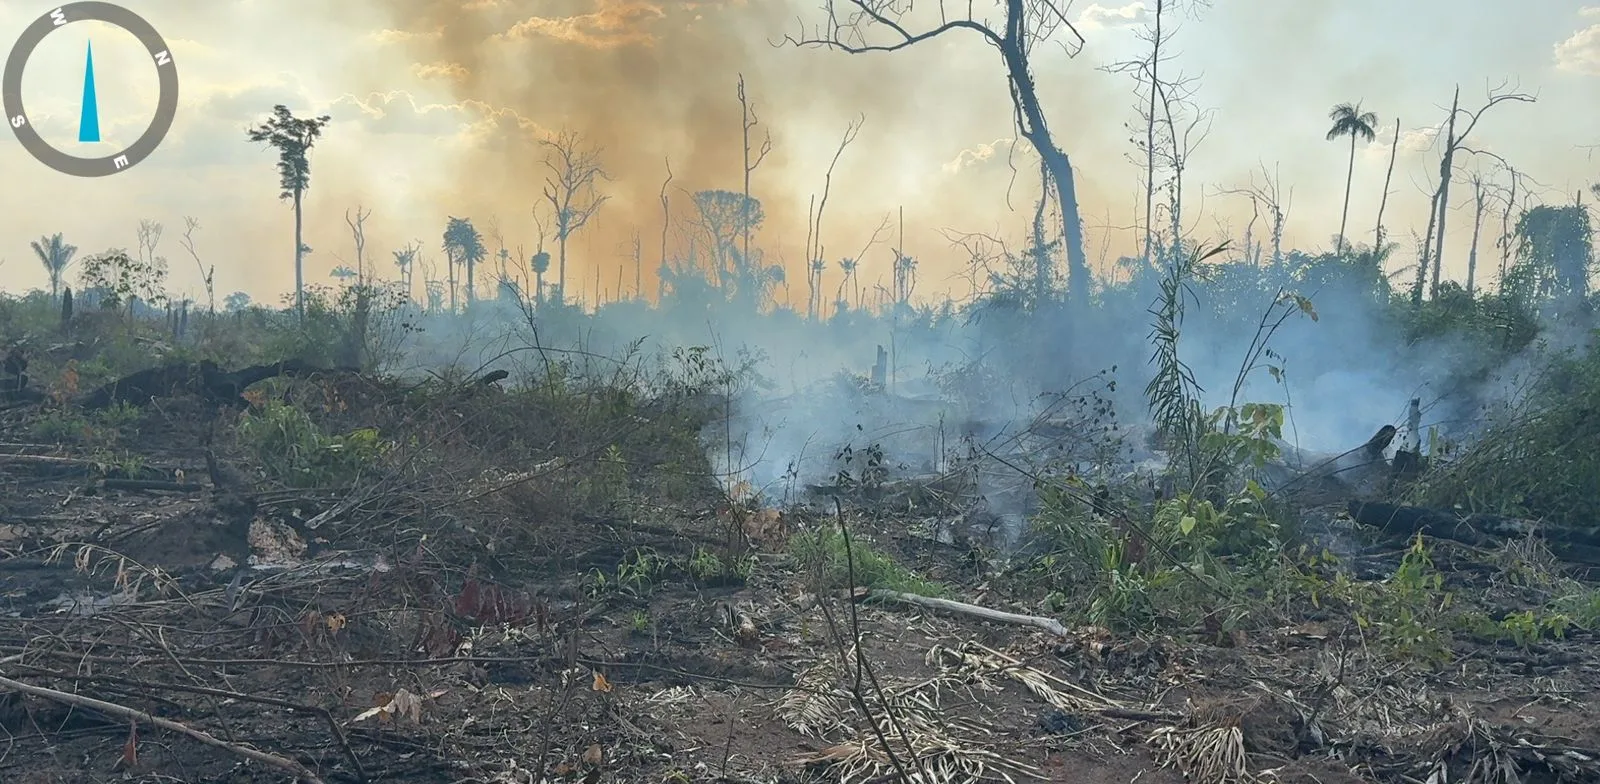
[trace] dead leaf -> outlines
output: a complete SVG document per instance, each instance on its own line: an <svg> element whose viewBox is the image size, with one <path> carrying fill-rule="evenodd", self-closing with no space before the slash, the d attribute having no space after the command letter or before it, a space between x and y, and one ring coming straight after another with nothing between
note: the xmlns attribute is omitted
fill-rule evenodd
<svg viewBox="0 0 1600 784"><path fill-rule="evenodd" d="M607 693L611 692L613 687L603 675L598 671L593 671L593 677L592 690L598 692L603 692Z"/></svg>
<svg viewBox="0 0 1600 784"><path fill-rule="evenodd" d="M600 744L596 743L590 745L583 754L581 760L584 765L592 768L600 766L603 762L603 753Z"/></svg>
<svg viewBox="0 0 1600 784"><path fill-rule="evenodd" d="M137 724L130 721L129 732L122 749L122 753L119 762L123 768L131 768L137 765L138 761L137 742L138 744Z"/></svg>
<svg viewBox="0 0 1600 784"><path fill-rule="evenodd" d="M353 718L352 722L362 721L376 717L381 722L386 722L398 717L408 718L414 723L420 723L422 698L402 688L391 695L383 693L374 696L378 705L365 711Z"/></svg>

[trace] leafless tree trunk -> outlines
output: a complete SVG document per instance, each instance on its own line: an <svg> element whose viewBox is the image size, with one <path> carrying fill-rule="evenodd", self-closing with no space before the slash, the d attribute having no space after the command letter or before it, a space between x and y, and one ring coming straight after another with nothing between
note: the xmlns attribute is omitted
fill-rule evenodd
<svg viewBox="0 0 1600 784"><path fill-rule="evenodd" d="M1184 253L1182 228L1184 173L1191 153L1209 132L1211 112L1198 109L1187 98L1195 92L1190 79L1180 78L1170 83L1155 83L1161 94L1162 113L1168 136L1167 160L1165 165L1173 172L1170 187L1171 248L1174 254ZM1184 128L1182 134L1177 130L1180 126Z"/></svg>
<svg viewBox="0 0 1600 784"><path fill-rule="evenodd" d="M1513 242L1511 216L1516 204L1518 180L1516 171L1512 168L1510 186L1501 215L1501 233L1496 242L1500 249L1499 280L1503 283L1508 268Z"/></svg>
<svg viewBox="0 0 1600 784"><path fill-rule="evenodd" d="M1171 234L1170 248L1173 253L1182 253L1183 177L1189 155L1209 131L1210 113L1193 106L1194 80L1188 77L1162 78L1162 64L1172 56L1166 53L1177 26L1166 23L1165 10L1183 5L1169 0L1157 0L1151 22L1136 36L1149 47L1144 58L1111 64L1101 69L1114 73L1131 74L1135 79L1141 101L1136 112L1144 129L1144 139L1134 142L1143 154L1139 162L1144 169L1144 234L1142 256L1148 261L1154 261L1157 238L1154 223L1158 207L1155 198L1158 171L1170 174L1164 186L1168 196L1168 229Z"/></svg>
<svg viewBox="0 0 1600 784"><path fill-rule="evenodd" d="M911 4L887 3L880 0L824 0L825 24L808 35L784 38L790 45L823 47L854 54L897 51L960 29L979 36L998 51L1006 72L1018 133L1037 151L1049 171L1062 214L1064 239L1068 258L1070 292L1076 304L1087 304L1090 282L1072 165L1069 156L1057 145L1046 121L1033 78L1031 56L1035 45L1052 40L1062 30L1071 38L1063 44L1069 56L1081 51L1083 37L1073 28L1059 0L994 0L1004 14L997 24L984 20L984 10L969 4L964 15L951 15L942 6L936 15L930 10L927 15L929 28L913 33ZM871 43L868 37L879 33L890 37L889 43Z"/></svg>
<svg viewBox="0 0 1600 784"><path fill-rule="evenodd" d="M837 164L844 151L855 139L864 123L864 116L860 116L847 123L847 127L825 174L824 185L820 198L816 199L815 212L808 210L808 230L806 248L806 256L815 267L815 262L824 260L824 246L822 242L822 218L831 187L831 180ZM821 304L819 295L817 312L814 317L821 317ZM821 268L817 271L818 287L820 292Z"/></svg>
<svg viewBox="0 0 1600 784"><path fill-rule="evenodd" d="M1453 161L1457 143L1455 132L1456 117L1459 110L1459 85L1454 92L1452 108L1447 125L1446 146L1441 159L1437 203L1437 234L1429 236L1436 237L1432 261L1432 279L1429 296L1437 298L1441 277L1443 248L1449 205L1449 188L1453 175Z"/></svg>
<svg viewBox="0 0 1600 784"><path fill-rule="evenodd" d="M1268 223L1269 239L1272 247L1271 266L1276 267L1283 263L1282 245L1285 226L1292 202L1292 187L1286 195L1281 186L1281 178L1275 169L1270 171L1263 163L1259 166L1263 181L1258 185L1254 173L1248 188L1222 191L1226 193L1242 193L1250 197L1256 215L1265 210ZM1259 265L1259 250L1255 261ZM1250 226L1257 219L1253 217Z"/></svg>
<svg viewBox="0 0 1600 784"><path fill-rule="evenodd" d="M1042 307L1050 296L1053 280L1051 255L1046 243L1044 224L1050 191L1049 169L1040 163L1041 190L1032 226L1033 238L1033 251L1035 255L1034 307Z"/></svg>
<svg viewBox="0 0 1600 784"><path fill-rule="evenodd" d="M1475 288L1480 234L1483 221L1485 205L1484 183L1481 174L1475 172L1470 179L1473 189L1474 219L1472 237L1469 252L1468 270L1466 280L1466 290L1469 296L1475 294Z"/></svg>
<svg viewBox="0 0 1600 784"><path fill-rule="evenodd" d="M1157 92L1155 86L1159 81L1159 68L1161 60L1161 46L1164 40L1162 25L1165 0L1156 0L1150 43L1150 54L1146 64L1149 87L1148 106L1145 112L1145 173L1144 236L1142 255L1147 263L1153 261L1153 231L1156 161L1156 144L1155 139Z"/></svg>
<svg viewBox="0 0 1600 784"><path fill-rule="evenodd" d="M299 319L303 320L305 315L304 279L303 264L306 248L303 238L303 189L297 187L293 192L292 204L294 213L295 263L295 270L296 312Z"/></svg>
<svg viewBox="0 0 1600 784"><path fill-rule="evenodd" d="M185 230L180 243L193 259L201 273L208 300L208 310L211 315L215 315L214 265L204 265L198 255L192 234L200 227L197 219L189 216L184 216Z"/></svg>
<svg viewBox="0 0 1600 784"><path fill-rule="evenodd" d="M635 286L634 299L642 298L642 252L641 237L640 233L636 231L633 237L633 258L635 270ZM621 290L619 280L619 295Z"/></svg>
<svg viewBox="0 0 1600 784"><path fill-rule="evenodd" d="M1391 182L1397 156L1398 142L1400 134L1400 119L1396 116L1395 123L1395 130L1391 146L1391 153L1377 215L1375 234L1374 253L1381 257L1386 239L1383 218L1390 190Z"/></svg>
<svg viewBox="0 0 1600 784"><path fill-rule="evenodd" d="M1435 230L1441 208L1440 192L1436 188L1430 196L1430 215L1427 227L1421 239L1417 270L1411 295L1413 310L1420 308L1427 284L1432 244Z"/></svg>
<svg viewBox="0 0 1600 784"><path fill-rule="evenodd" d="M457 294L458 284L456 272L457 264L456 251L446 246L445 251L447 259L447 275L449 290L449 302L451 313L455 312L457 308Z"/></svg>
<svg viewBox="0 0 1600 784"><path fill-rule="evenodd" d="M364 210L359 204L355 209L355 214L353 218L349 209L344 217L352 233L356 259L357 286L365 284L365 253L364 222L371 215L371 210Z"/></svg>
<svg viewBox="0 0 1600 784"><path fill-rule="evenodd" d="M739 74L737 95L741 106L742 118L743 167L743 201L741 209L742 245L743 263L748 271L753 262L750 253L750 238L751 232L749 215L751 175L773 148L769 130L765 135L753 161L750 132L759 122L753 105L748 102L745 89L745 84L742 74Z"/></svg>
<svg viewBox="0 0 1600 784"><path fill-rule="evenodd" d="M660 239L660 267L658 271L658 302L664 301L668 264L667 250L669 229L671 225L669 203L668 188L674 177L670 164L670 158L665 159L666 176L661 186L659 197L662 209L663 221Z"/></svg>
<svg viewBox="0 0 1600 784"><path fill-rule="evenodd" d="M1436 297L1441 278L1443 247L1449 201L1449 188L1453 175L1454 154L1461 149L1482 115L1492 106L1505 101L1535 102L1535 97L1524 93L1490 90L1486 103L1478 109L1468 112L1459 108L1459 87L1457 87L1447 123L1446 142L1440 165L1440 178L1437 193L1436 215L1437 219L1436 232L1429 235L1432 239L1434 247L1432 258L1433 278L1430 295ZM1460 133L1456 133L1458 114L1466 114L1465 127Z"/></svg>

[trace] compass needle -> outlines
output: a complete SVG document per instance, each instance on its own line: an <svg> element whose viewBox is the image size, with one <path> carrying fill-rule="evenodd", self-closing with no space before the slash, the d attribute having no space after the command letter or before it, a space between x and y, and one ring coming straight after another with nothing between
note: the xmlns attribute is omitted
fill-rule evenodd
<svg viewBox="0 0 1600 784"><path fill-rule="evenodd" d="M177 114L179 82L174 57L161 35L149 22L126 8L100 0L81 0L67 3L33 20L13 45L0 76L0 98L6 123L26 151L41 163L61 173L77 177L102 177L123 172L149 157L162 142ZM137 139L123 149L95 157L79 157L55 148L39 134L22 102L22 78L29 59L40 42L55 30L79 21L97 21L118 27L132 35L143 47L158 74L159 92L154 118ZM78 131L79 143L102 142L92 46L86 46L82 99ZM120 63L114 63L112 73L120 73Z"/></svg>
<svg viewBox="0 0 1600 784"><path fill-rule="evenodd" d="M92 50L92 42L86 45L86 59L83 86L83 91L78 138L78 142L101 142Z"/></svg>

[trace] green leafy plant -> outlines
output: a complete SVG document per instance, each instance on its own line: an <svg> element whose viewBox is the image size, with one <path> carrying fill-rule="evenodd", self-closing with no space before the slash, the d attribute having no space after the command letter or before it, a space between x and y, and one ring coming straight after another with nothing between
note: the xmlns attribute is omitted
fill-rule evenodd
<svg viewBox="0 0 1600 784"><path fill-rule="evenodd" d="M294 487L317 487L347 483L373 468L392 446L373 428L362 428L340 435L328 435L301 409L275 401L268 401L260 410L251 412L242 419L238 428L239 441L261 464L270 477Z"/></svg>

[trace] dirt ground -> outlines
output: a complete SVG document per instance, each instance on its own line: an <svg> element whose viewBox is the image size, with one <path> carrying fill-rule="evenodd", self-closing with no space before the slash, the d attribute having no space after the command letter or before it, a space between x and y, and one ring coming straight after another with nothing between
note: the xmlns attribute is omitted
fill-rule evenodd
<svg viewBox="0 0 1600 784"><path fill-rule="evenodd" d="M105 459L76 449L29 442L30 412L0 416L0 715L0 782L127 782L663 782L937 781L1182 782L1543 782L1600 780L1600 647L1586 631L1526 646L1458 644L1448 665L1432 670L1384 665L1342 619L1307 609L1300 624L1215 638L1199 633L1137 640L1086 627L1060 635L901 604L818 597L779 550L756 551L747 579L719 587L667 569L635 585L597 592L583 575L611 573L639 548L681 560L723 538L714 505L667 510L647 521L604 516L532 521L546 550L516 553L517 569L496 568L504 553L466 559L433 539L398 534L405 526L308 525L335 504L328 496L211 487L202 442L210 410L181 399L147 410L126 450L141 456L140 471L199 486L179 491L110 489L80 462ZM1037 613L960 550L904 535L904 520L861 514L851 524L966 602L1018 613ZM1439 547L1463 587L1489 580L1473 552ZM466 529L489 525L460 511L451 524ZM1395 552L1373 544L1371 557L1397 563Z"/></svg>

